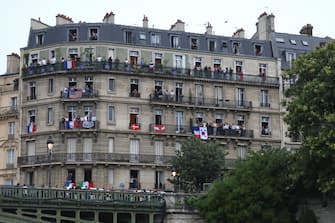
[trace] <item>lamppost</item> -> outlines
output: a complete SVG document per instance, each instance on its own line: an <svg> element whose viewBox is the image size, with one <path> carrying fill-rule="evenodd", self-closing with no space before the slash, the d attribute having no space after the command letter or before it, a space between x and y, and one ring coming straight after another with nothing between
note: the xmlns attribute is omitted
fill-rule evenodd
<svg viewBox="0 0 335 223"><path fill-rule="evenodd" d="M48 166L48 187L51 188L51 161L52 151L54 144L53 140L52 139L50 135L47 141L48 157L49 168Z"/></svg>

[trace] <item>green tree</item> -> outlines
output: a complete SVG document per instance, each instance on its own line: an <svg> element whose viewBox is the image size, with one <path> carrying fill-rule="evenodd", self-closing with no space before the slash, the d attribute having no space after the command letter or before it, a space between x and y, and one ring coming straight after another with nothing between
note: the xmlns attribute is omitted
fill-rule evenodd
<svg viewBox="0 0 335 223"><path fill-rule="evenodd" d="M298 77L294 85L286 91L286 95L292 99L287 108L288 112L285 119L289 126L290 135L295 135L302 134L304 138L302 147L298 152L296 169L294 173L295 177L308 192L315 191L326 193L334 191L335 185L335 110L335 42L327 44L325 48L319 48L314 50L310 53L300 57L294 62L292 68L285 73L289 78Z"/></svg>
<svg viewBox="0 0 335 223"><path fill-rule="evenodd" d="M275 149L270 149L263 153L253 153L244 161L238 162L234 169L222 179L216 180L206 196L198 201L197 205L202 215L208 223L226 222L231 223L266 223L270 222L275 223L287 223L294 222L295 205L293 197L291 195L294 188L289 177L291 162L290 154L283 150Z"/></svg>
<svg viewBox="0 0 335 223"><path fill-rule="evenodd" d="M201 191L204 183L208 183L212 182L220 176L224 167L224 160L225 154L223 149L220 145L215 143L202 141L196 138L192 138L184 141L182 143L181 151L177 152L177 155L171 162L177 173L180 180L180 184L185 191L192 192L197 191Z"/></svg>

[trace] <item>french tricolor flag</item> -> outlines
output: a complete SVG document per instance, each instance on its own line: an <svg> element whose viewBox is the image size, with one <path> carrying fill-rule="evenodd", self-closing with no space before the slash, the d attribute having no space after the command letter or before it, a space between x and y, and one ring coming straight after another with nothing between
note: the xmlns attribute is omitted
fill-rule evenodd
<svg viewBox="0 0 335 223"><path fill-rule="evenodd" d="M35 126L34 122L30 122L27 127L27 133L31 133L36 131L36 124Z"/></svg>
<svg viewBox="0 0 335 223"><path fill-rule="evenodd" d="M199 127L193 127L193 132L195 137L199 139L200 139L200 132Z"/></svg>

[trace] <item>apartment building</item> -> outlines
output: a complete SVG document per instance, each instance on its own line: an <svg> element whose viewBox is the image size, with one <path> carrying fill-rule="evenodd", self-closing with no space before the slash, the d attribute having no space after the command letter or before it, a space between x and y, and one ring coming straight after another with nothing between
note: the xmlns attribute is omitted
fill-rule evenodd
<svg viewBox="0 0 335 223"><path fill-rule="evenodd" d="M70 17L60 14L56 15L56 25L51 26L33 18L27 46L21 49L20 97L21 109L21 152L18 159L20 170L20 182L30 185L49 185L62 187L69 181L82 185L93 182L95 187L119 189L151 189L162 190L172 188L168 180L171 176L171 166L169 162L177 150L181 150L181 142L192 137L198 137L205 141L216 141L228 153L226 163L228 169L235 160L243 158L251 151L258 151L267 146L280 147L281 143L279 60L274 56L270 40L249 39L245 38L243 29L238 30L232 37L213 35L211 24L208 24L204 34L185 32L185 22L178 20L167 30L149 28L149 19L144 15L142 27L114 24L114 15L111 11L105 15L102 23L74 23Z"/></svg>
<svg viewBox="0 0 335 223"><path fill-rule="evenodd" d="M7 69L6 73L0 76L0 185L10 185L17 184L19 181L17 167L17 158L19 154L19 108L18 103L19 91L19 62L20 58L18 54L13 53L7 56Z"/></svg>

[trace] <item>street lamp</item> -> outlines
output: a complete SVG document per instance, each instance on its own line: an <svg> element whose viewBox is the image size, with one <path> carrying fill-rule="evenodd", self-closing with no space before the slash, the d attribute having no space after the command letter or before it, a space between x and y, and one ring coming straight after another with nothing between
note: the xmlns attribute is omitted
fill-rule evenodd
<svg viewBox="0 0 335 223"><path fill-rule="evenodd" d="M53 140L52 139L50 135L47 141L48 157L48 161L49 165L48 170L48 186L50 189L51 185L51 159L52 151L54 144Z"/></svg>

